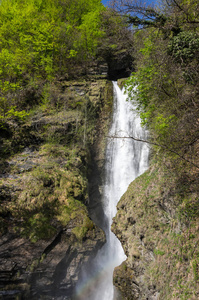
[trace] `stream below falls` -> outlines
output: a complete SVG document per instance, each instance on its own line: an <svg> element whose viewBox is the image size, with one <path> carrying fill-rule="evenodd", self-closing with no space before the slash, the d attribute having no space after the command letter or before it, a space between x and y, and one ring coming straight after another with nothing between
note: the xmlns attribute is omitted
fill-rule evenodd
<svg viewBox="0 0 199 300"><path fill-rule="evenodd" d="M149 150L146 143L138 142L128 138L121 138L132 136L138 138L146 139L147 133L141 126L139 117L135 111L135 108L132 103L126 100L126 96L122 90L118 87L117 82L113 82L114 96L114 102L112 122L107 143L105 166L105 177L103 189L102 203L106 221L107 220L105 229L106 239L106 243L98 252L91 265L83 270L80 282L77 284L76 295L75 299L80 300L114 300L120 298L113 285L113 274L114 268L122 263L126 258L120 242L117 238L111 231L112 220L117 211L116 207L119 200L127 189L129 184L138 176L142 174L148 167L148 162Z"/></svg>

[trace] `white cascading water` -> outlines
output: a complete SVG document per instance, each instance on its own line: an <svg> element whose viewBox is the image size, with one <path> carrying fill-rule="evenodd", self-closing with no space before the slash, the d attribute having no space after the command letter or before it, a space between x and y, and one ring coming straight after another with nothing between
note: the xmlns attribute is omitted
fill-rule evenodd
<svg viewBox="0 0 199 300"><path fill-rule="evenodd" d="M146 132L141 126L139 117L136 113L132 103L126 101L126 95L121 91L116 82L113 82L114 92L114 107L112 124L109 133L110 137L107 144L105 170L105 182L103 192L103 206L105 215L107 218L107 225L105 230L107 242L99 251L93 262L91 270L84 271L83 279L77 288L77 295L76 299L81 300L112 300L116 299L113 283L113 272L114 268L122 263L126 258L120 242L117 238L111 231L112 220L117 211L116 207L119 200L127 189L129 184L138 176L142 174L148 167L148 160L149 150L146 143L138 142L132 139L123 137L133 137L146 139Z"/></svg>

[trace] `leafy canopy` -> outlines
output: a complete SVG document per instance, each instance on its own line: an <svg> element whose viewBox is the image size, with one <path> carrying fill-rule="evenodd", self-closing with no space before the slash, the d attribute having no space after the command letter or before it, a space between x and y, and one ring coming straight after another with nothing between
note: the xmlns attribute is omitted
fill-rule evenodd
<svg viewBox="0 0 199 300"><path fill-rule="evenodd" d="M0 81L1 85L0 100L0 112L1 116L5 116L10 110L20 108L20 91L33 81L43 80L52 81L55 77L64 75L66 77L75 72L75 66L81 62L82 66L95 57L100 39L102 38L104 34L100 27L101 21L101 12L106 9L99 0L30 0L2 0L0 4Z"/></svg>

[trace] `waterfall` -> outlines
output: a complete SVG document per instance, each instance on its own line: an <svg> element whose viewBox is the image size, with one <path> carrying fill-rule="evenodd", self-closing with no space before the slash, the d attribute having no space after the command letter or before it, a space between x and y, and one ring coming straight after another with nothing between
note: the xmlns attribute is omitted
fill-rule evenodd
<svg viewBox="0 0 199 300"><path fill-rule="evenodd" d="M138 176L142 174L148 167L148 157L149 151L146 144L122 137L134 136L133 137L146 139L146 133L141 126L139 117L136 113L132 103L126 101L126 96L122 90L118 87L117 82L113 82L114 94L114 99L113 118L111 127L109 131L109 138L107 143L105 169L105 180L102 199L103 203L104 213L107 220L105 229L106 237L106 243L99 251L88 271L84 269L81 282L77 288L77 295L76 299L81 300L112 300L116 297L114 292L113 279L113 272L114 268L122 263L126 258L120 242L111 231L112 218L115 216L117 211L116 206L121 197L127 189L129 184Z"/></svg>

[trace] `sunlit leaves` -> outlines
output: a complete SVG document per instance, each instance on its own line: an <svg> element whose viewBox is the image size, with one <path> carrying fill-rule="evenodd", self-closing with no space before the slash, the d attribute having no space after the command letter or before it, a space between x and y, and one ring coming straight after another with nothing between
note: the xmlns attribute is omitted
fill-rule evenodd
<svg viewBox="0 0 199 300"><path fill-rule="evenodd" d="M63 65L67 73L67 63L63 60L74 59L79 56L82 59L95 54L99 39L103 35L100 29L100 13L104 8L100 0L85 0L68 0L64 1L50 0L32 0L28 1L22 0L2 0L0 7L0 74L11 81L15 78L20 79L20 74L27 72L35 76L51 78L60 67L63 73Z"/></svg>
<svg viewBox="0 0 199 300"><path fill-rule="evenodd" d="M100 28L100 10L96 10L88 13L84 16L82 20L82 24L78 27L78 30L80 34L74 46L80 51L80 49L84 51L84 55L94 55L97 49L98 43L99 43L99 39L104 35L103 31Z"/></svg>
<svg viewBox="0 0 199 300"><path fill-rule="evenodd" d="M4 115L11 105L16 104L11 99L15 98L14 92L11 85L14 83L24 88L24 83L28 84L28 80L32 78L36 80L51 80L56 76L70 73L71 70L75 72L75 65L81 61L82 64L89 59L93 59L95 55L99 40L104 35L100 27L101 17L100 12L105 9L100 0L28 0L2 0L0 4L0 81L9 83L7 91L3 90L2 100L3 110ZM5 105L6 100L9 105Z"/></svg>

